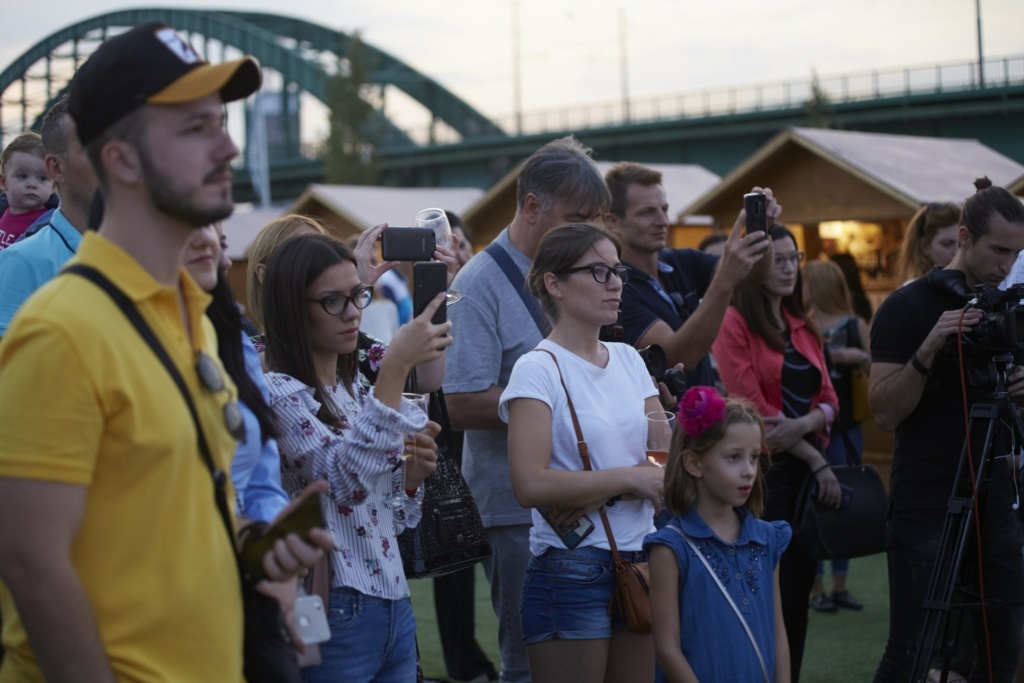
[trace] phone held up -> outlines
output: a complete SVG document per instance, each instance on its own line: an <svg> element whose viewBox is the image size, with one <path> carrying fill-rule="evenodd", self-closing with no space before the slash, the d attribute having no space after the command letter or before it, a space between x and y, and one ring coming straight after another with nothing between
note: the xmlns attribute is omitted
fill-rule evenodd
<svg viewBox="0 0 1024 683"><path fill-rule="evenodd" d="M381 246L382 258L386 261L430 261L436 248L436 239L434 231L429 228L395 227L387 227L381 234Z"/></svg>
<svg viewBox="0 0 1024 683"><path fill-rule="evenodd" d="M443 262L435 261L416 262L413 266L413 312L414 316L420 315L429 303L440 293L447 290L447 266ZM441 324L447 321L447 303L443 301L431 319L432 324Z"/></svg>
<svg viewBox="0 0 1024 683"><path fill-rule="evenodd" d="M767 198L765 194L761 193L749 193L744 195L744 207L746 214L746 234L753 232L766 232L768 228L767 209Z"/></svg>
<svg viewBox="0 0 1024 683"><path fill-rule="evenodd" d="M320 494L314 494L304 499L301 504L273 526L267 529L264 534L245 543L241 550L242 562L246 573L254 584L266 578L262 563L267 552L271 550L276 541L284 538L290 533L294 533L304 540L309 541L309 533L315 527L326 528L321 506Z"/></svg>

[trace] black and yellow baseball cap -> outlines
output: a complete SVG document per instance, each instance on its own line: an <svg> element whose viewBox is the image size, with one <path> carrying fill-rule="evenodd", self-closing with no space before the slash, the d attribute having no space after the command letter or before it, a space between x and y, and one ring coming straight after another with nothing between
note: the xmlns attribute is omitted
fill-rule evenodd
<svg viewBox="0 0 1024 683"><path fill-rule="evenodd" d="M261 73L258 62L249 56L215 65L205 62L173 28L154 22L138 26L103 43L78 70L71 83L68 105L69 113L75 122L81 143L86 145L115 123L145 104L169 105L190 102L219 92L224 103L244 98L260 89Z"/></svg>

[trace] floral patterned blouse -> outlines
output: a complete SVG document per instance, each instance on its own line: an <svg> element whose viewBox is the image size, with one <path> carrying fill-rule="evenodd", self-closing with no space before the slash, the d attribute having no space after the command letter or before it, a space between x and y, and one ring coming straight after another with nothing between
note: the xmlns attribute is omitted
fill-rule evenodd
<svg viewBox="0 0 1024 683"><path fill-rule="evenodd" d="M340 429L323 423L316 416L320 406L314 399L314 389L283 373L267 372L271 408L278 423L283 486L291 495L301 490L310 482L321 478L329 482L329 495L324 498L324 516L338 550L331 554L332 587L349 587L368 595L389 599L401 599L409 596L396 536L407 527L416 527L422 514L423 488L413 497L404 493L403 468L399 467L404 434L424 429L427 417L404 398L398 412L376 400L372 384L387 347L373 339L360 337L360 367L349 391L344 385L325 387L334 413L340 418ZM394 500L402 500L399 508L393 510Z"/></svg>

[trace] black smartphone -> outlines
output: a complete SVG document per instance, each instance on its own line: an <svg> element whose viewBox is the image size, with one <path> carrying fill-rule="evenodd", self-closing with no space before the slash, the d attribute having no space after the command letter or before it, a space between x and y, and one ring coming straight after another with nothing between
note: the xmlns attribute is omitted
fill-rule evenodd
<svg viewBox="0 0 1024 683"><path fill-rule="evenodd" d="M552 524L548 518L546 511L542 511L542 514L559 537L567 549L574 549L594 530L595 526L588 516L584 516L570 523L556 524Z"/></svg>
<svg viewBox="0 0 1024 683"><path fill-rule="evenodd" d="M768 227L767 218L767 198L765 194L761 193L749 193L744 195L744 207L746 214L746 233L757 232L766 232Z"/></svg>
<svg viewBox="0 0 1024 683"><path fill-rule="evenodd" d="M432 259L436 246L436 238L433 230L429 228L397 227L387 227L381 234L381 240L382 258L386 261L428 261Z"/></svg>
<svg viewBox="0 0 1024 683"><path fill-rule="evenodd" d="M444 263L436 261L418 262L413 265L413 312L414 316L420 315L426 307L439 293L447 290L447 267ZM443 324L447 319L446 302L442 302L430 321L434 324Z"/></svg>
<svg viewBox="0 0 1024 683"><path fill-rule="evenodd" d="M309 496L298 506L276 524L268 529L264 535L243 546L241 552L244 568L254 583L266 578L262 563L263 558L277 540L285 537L290 533L294 533L305 540L309 541L309 532L315 527L326 528L322 510L320 493Z"/></svg>

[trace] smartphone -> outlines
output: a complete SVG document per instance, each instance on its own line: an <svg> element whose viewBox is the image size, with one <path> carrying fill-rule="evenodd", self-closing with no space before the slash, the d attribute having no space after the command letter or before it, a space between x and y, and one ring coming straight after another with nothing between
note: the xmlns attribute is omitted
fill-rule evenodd
<svg viewBox="0 0 1024 683"><path fill-rule="evenodd" d="M251 580L255 583L266 578L262 563L263 558L277 540L293 532L308 542L310 530L317 527L326 528L322 511L320 494L314 494L304 499L302 503L276 524L268 529L264 535L244 545L241 551L243 565Z"/></svg>
<svg viewBox="0 0 1024 683"><path fill-rule="evenodd" d="M767 198L765 194L761 193L749 193L744 195L744 208L746 212L746 233L757 232L766 232L768 227L767 218Z"/></svg>
<svg viewBox="0 0 1024 683"><path fill-rule="evenodd" d="M447 265L437 261L418 262L413 265L413 311L414 317L420 315L426 307L439 293L447 290ZM443 324L447 319L446 302L442 302L430 321L434 324Z"/></svg>
<svg viewBox="0 0 1024 683"><path fill-rule="evenodd" d="M322 600L318 595L296 597L294 612L296 625L299 638L305 646L330 641L331 634Z"/></svg>
<svg viewBox="0 0 1024 683"><path fill-rule="evenodd" d="M381 234L381 240L382 256L385 261L428 261L432 259L436 246L436 238L433 230L429 228L397 227L387 227Z"/></svg>
<svg viewBox="0 0 1024 683"><path fill-rule="evenodd" d="M562 524L553 524L548 520L546 512L542 511L542 514L559 537L568 549L574 549L594 530L595 526L588 516L584 516L570 523Z"/></svg>

